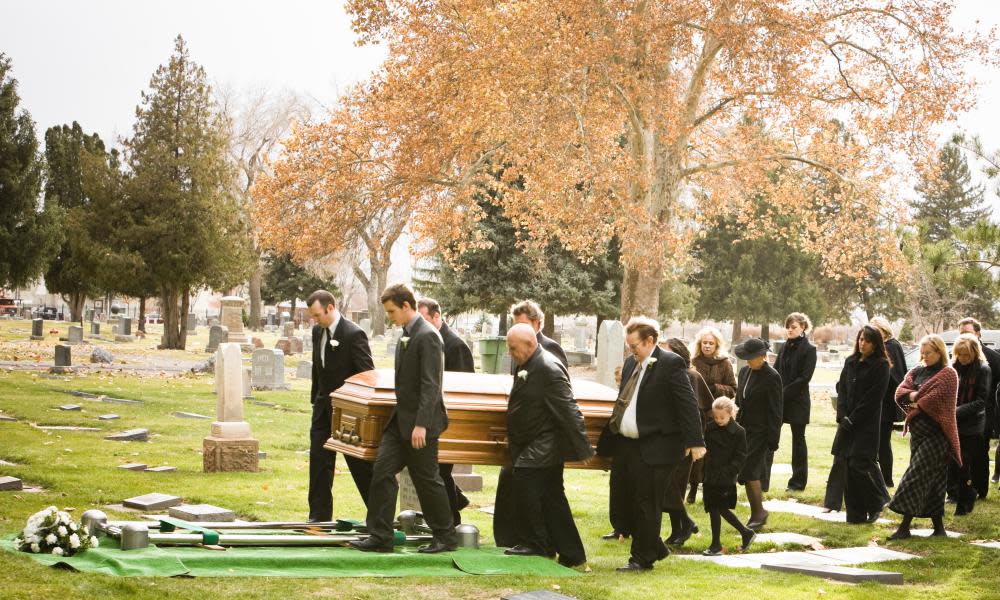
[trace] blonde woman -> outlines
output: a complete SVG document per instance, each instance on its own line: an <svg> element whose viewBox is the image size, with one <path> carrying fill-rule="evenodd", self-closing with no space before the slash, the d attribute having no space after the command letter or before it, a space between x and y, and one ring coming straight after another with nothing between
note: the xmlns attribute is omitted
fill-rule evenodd
<svg viewBox="0 0 1000 600"><path fill-rule="evenodd" d="M951 366L958 373L958 384L956 416L962 461L960 466L954 463L949 465L949 488L957 500L956 516L966 515L972 512L978 493L972 481L974 472L988 462L987 448L984 441L987 399L992 388L990 370L978 338L971 334L960 334L953 345Z"/></svg>
<svg viewBox="0 0 1000 600"><path fill-rule="evenodd" d="M697 334L691 346L691 365L705 381L712 398L723 396L733 398L736 394L736 380L733 364L727 354L721 332L716 327L704 327ZM703 478L702 464L700 460L692 466L689 480L690 486L686 501L692 505L696 500L698 487ZM703 423L710 421L710 406L702 411Z"/></svg>
<svg viewBox="0 0 1000 600"><path fill-rule="evenodd" d="M949 458L961 464L961 453L956 416L956 403L959 383L957 371L948 365L948 354L944 341L938 335L927 335L919 341L921 364L909 371L895 393L896 402L906 414L904 432L910 432L910 464L904 473L888 507L903 517L898 529L888 538L893 541L911 537L910 527L913 517L930 518L934 527L932 536L946 537L943 520Z"/></svg>

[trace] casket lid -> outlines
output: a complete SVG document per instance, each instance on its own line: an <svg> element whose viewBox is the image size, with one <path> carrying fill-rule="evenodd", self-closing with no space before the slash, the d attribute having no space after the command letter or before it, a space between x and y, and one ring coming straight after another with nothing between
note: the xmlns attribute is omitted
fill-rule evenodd
<svg viewBox="0 0 1000 600"><path fill-rule="evenodd" d="M453 372L445 372L443 383L444 400L448 408L505 412L507 401L513 382L512 375ZM346 380L344 386L333 392L332 397L372 405L395 405L394 382L395 374L393 369L377 369L357 374ZM584 415L591 413L602 414L609 412L617 396L617 390L592 381L574 378L572 384L575 397Z"/></svg>

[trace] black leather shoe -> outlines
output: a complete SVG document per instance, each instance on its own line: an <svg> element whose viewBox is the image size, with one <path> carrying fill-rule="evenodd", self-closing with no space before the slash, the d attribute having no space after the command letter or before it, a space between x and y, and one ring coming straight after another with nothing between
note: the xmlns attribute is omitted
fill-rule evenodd
<svg viewBox="0 0 1000 600"><path fill-rule="evenodd" d="M457 547L457 544L447 544L439 540L432 540L429 544L422 546L418 549L419 553L431 554L454 551Z"/></svg>
<svg viewBox="0 0 1000 600"><path fill-rule="evenodd" d="M679 546L684 544L691 536L693 534L694 524L690 519L686 519L680 531L675 535L671 536L665 543Z"/></svg>
<svg viewBox="0 0 1000 600"><path fill-rule="evenodd" d="M393 552L393 548L391 544L386 546L373 537L368 537L362 540L349 542L348 545L353 548L367 552L372 552L389 553Z"/></svg>
<svg viewBox="0 0 1000 600"><path fill-rule="evenodd" d="M865 522L869 524L875 524L881 516L882 512L880 509L878 512L873 513L869 515Z"/></svg>
<svg viewBox="0 0 1000 600"><path fill-rule="evenodd" d="M887 537L887 540L894 541L908 539L912 537L912 535L909 529L904 530L900 529L895 532Z"/></svg>
<svg viewBox="0 0 1000 600"><path fill-rule="evenodd" d="M518 544L504 551L504 554L508 555L523 556L545 556L545 553L539 549L532 546Z"/></svg>
<svg viewBox="0 0 1000 600"><path fill-rule="evenodd" d="M626 534L623 534L617 531L613 531L609 533L601 536L601 540L617 540L620 538L629 538L630 536Z"/></svg>
<svg viewBox="0 0 1000 600"><path fill-rule="evenodd" d="M456 510L460 511L464 509L469 506L471 500L460 491L458 491L456 501Z"/></svg>
<svg viewBox="0 0 1000 600"><path fill-rule="evenodd" d="M722 556L722 550L721 546L719 547L710 547L702 551L701 555L711 557L718 556Z"/></svg>
<svg viewBox="0 0 1000 600"><path fill-rule="evenodd" d="M769 513L765 511L763 515L757 519L751 518L751 520L746 523L747 527L756 531L760 530L767 522Z"/></svg>
<svg viewBox="0 0 1000 600"><path fill-rule="evenodd" d="M616 568L616 571L621 572L636 572L649 571L653 569L653 565L645 565L638 562L634 560L630 559L628 563L624 566Z"/></svg>

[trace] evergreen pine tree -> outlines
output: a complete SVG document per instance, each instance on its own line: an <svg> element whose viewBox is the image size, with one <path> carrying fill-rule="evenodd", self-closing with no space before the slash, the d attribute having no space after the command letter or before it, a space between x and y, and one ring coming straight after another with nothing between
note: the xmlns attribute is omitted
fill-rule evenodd
<svg viewBox="0 0 1000 600"><path fill-rule="evenodd" d="M983 205L984 197L984 190L982 185L973 185L967 161L959 146L950 141L940 149L936 173L923 175L915 188L922 198L914 202L916 221L924 223L923 240L929 242L939 242L953 237L952 228L964 229L972 226L978 221L988 219L989 209Z"/></svg>

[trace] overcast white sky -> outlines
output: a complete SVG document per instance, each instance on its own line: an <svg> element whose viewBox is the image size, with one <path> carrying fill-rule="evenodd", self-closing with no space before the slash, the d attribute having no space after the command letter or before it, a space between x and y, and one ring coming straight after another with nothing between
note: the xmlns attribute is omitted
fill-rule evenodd
<svg viewBox="0 0 1000 600"><path fill-rule="evenodd" d="M142 0L0 0L0 49L11 57L23 105L36 121L40 136L48 126L79 121L85 131L97 131L108 143L130 134L136 106L155 68L169 59L174 37L180 32L188 43L192 58L203 66L214 83L241 87L264 85L274 89L289 88L326 105L333 103L339 91L374 71L384 55L380 48L355 47L349 21L339 0L324 1L200 0ZM957 123L942 130L942 136L957 128L980 134L988 148L1000 148L1000 73L978 70L975 75L982 83L979 107L971 113L957 116ZM1000 25L1000 11L988 0L959 0L953 23L957 29L986 28ZM990 197L1000 214L1000 203L992 193Z"/></svg>

